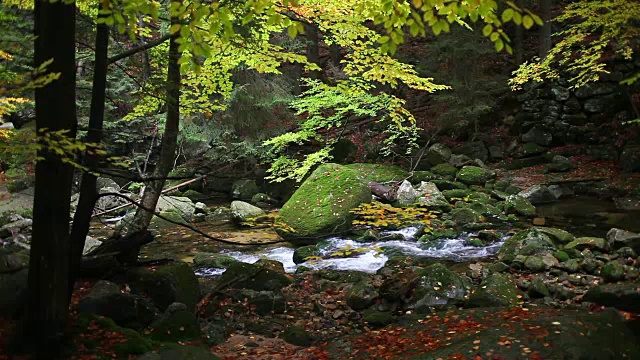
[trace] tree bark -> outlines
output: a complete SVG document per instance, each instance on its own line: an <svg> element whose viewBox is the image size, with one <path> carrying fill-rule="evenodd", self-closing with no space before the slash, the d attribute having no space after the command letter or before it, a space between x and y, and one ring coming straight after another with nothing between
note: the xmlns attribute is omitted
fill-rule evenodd
<svg viewBox="0 0 640 360"><path fill-rule="evenodd" d="M73 167L62 161L63 159L43 146L37 153L41 160L36 163L31 253L29 267L25 341L30 345L36 359L53 359L59 357L60 344L67 322L69 302L68 283L69 259L69 220ZM60 77L49 84L35 90L36 126L39 136L46 131L68 130L66 136L74 138L77 126L75 103L76 70L75 65L75 3L67 4L62 1L53 2L42 0L36 0L34 17L35 51L35 64L38 66L49 60L54 60L47 68L47 73L59 73ZM37 140L42 142L42 136Z"/></svg>
<svg viewBox="0 0 640 360"><path fill-rule="evenodd" d="M319 65L320 61L319 44L319 35L317 27L313 25L305 24L306 40L307 40L306 53L308 61ZM320 79L322 74L319 70L314 70L310 72L309 77L313 79Z"/></svg>
<svg viewBox="0 0 640 360"><path fill-rule="evenodd" d="M521 65L524 61L524 27L518 24L515 28L515 37L514 41L515 51L515 57L516 65ZM520 8L524 8L524 3L523 5L524 0L516 0L516 5Z"/></svg>
<svg viewBox="0 0 640 360"><path fill-rule="evenodd" d="M180 66L178 63L180 56L178 49L179 45L177 42L180 34L176 33L170 39L168 70L166 90L167 92L167 112L164 133L161 144L161 153L157 164L153 172L152 176L155 180L146 183L141 202L142 208L151 209L155 209L163 188L165 180L173 166L173 162L177 147L177 140L179 132L179 119L180 115L179 106L180 87L181 83L180 72ZM138 209L133 220L131 232L143 231L147 229L154 214L139 208ZM177 23L178 19L172 17L172 24Z"/></svg>
<svg viewBox="0 0 640 360"><path fill-rule="evenodd" d="M109 28L105 23L97 24L95 51L95 64L93 78L89 124L86 142L96 144L101 142L104 117L105 99L107 80L108 47L109 39ZM88 233L93 210L98 196L96 185L97 177L89 172L85 172L82 177L80 192L80 196L74 217L71 233L71 252L69 276L69 294L73 293L73 288L79 270L86 237ZM82 164L91 170L97 169L98 164L98 157L86 152Z"/></svg>
<svg viewBox="0 0 640 360"><path fill-rule="evenodd" d="M541 59L545 58L551 48L551 8L552 0L540 0L540 7L541 17L544 23L540 30L540 38L539 55Z"/></svg>

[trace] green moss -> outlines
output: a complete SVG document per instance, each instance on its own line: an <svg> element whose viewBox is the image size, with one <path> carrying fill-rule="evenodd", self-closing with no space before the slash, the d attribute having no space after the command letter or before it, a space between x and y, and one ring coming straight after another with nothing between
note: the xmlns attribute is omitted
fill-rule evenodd
<svg viewBox="0 0 640 360"><path fill-rule="evenodd" d="M507 214L516 214L524 216L534 216L536 212L535 207L526 199L520 196L516 195L510 195L505 201L504 209Z"/></svg>
<svg viewBox="0 0 640 360"><path fill-rule="evenodd" d="M384 182L388 182L392 181L397 182L409 177L409 173L399 167L395 166L364 163L357 163L346 165L346 168L359 172L366 181Z"/></svg>
<svg viewBox="0 0 640 360"><path fill-rule="evenodd" d="M465 198L470 195L470 191L466 189L455 189L451 190L446 190L442 191L442 193L448 201L464 199Z"/></svg>
<svg viewBox="0 0 640 360"><path fill-rule="evenodd" d="M566 245L565 244L565 249L572 249L574 248L581 251L585 249L593 249L607 252L609 249L609 245L605 238L587 237L580 237L582 238L577 238Z"/></svg>
<svg viewBox="0 0 640 360"><path fill-rule="evenodd" d="M336 164L324 164L314 171L293 195L282 208L276 220L276 229L281 237L291 241L307 242L340 231L349 230L354 215L348 211L363 203L372 201L369 186L358 171ZM277 226L278 222L287 226ZM294 231L286 231L290 228Z"/></svg>
<svg viewBox="0 0 640 360"><path fill-rule="evenodd" d="M129 273L130 279L130 284L138 290L150 297L153 302L163 308L168 306L174 302L179 302L185 304L189 310L194 311L195 307L201 296L198 280L190 266L186 263L177 261L164 265L151 268L141 267L134 269Z"/></svg>
<svg viewBox="0 0 640 360"><path fill-rule="evenodd" d="M494 173L488 170L479 167L473 166L465 166L456 173L456 178L462 182L469 185L483 185L489 180L496 176Z"/></svg>
<svg viewBox="0 0 640 360"><path fill-rule="evenodd" d="M516 287L515 283L511 278L499 273L495 273L490 275L481 283L479 287L470 297L466 305L469 308L478 307L514 306L518 304L519 298L518 299L519 292Z"/></svg>
<svg viewBox="0 0 640 360"><path fill-rule="evenodd" d="M437 175L443 176L446 177L455 177L458 171L456 167L451 164L447 163L443 163L435 166L431 168L431 172Z"/></svg>
<svg viewBox="0 0 640 360"><path fill-rule="evenodd" d="M570 258L568 254L566 252L562 251L557 251L552 255L560 262L564 262L569 260Z"/></svg>
<svg viewBox="0 0 640 360"><path fill-rule="evenodd" d="M229 265L239 261L234 258L230 256L221 254L213 253L197 253L194 257L193 261L196 266L206 267L213 268L227 268Z"/></svg>
<svg viewBox="0 0 640 360"><path fill-rule="evenodd" d="M187 222L180 214L180 213L174 210L167 210L169 211L164 211L159 214L170 220L169 222L156 216L153 217L151 222L150 227L161 228L171 227L176 225L174 223L170 222L171 221L181 224L186 224Z"/></svg>
<svg viewBox="0 0 640 360"><path fill-rule="evenodd" d="M425 234L419 238L419 242L428 242L433 240L442 239L454 239L460 237L460 232L453 229L433 229L432 231Z"/></svg>
<svg viewBox="0 0 640 360"><path fill-rule="evenodd" d="M564 230L555 228L540 227L536 227L537 230L541 232L550 236L552 240L557 243L564 244L571 242L575 239L574 235Z"/></svg>
<svg viewBox="0 0 640 360"><path fill-rule="evenodd" d="M166 342L171 342L195 340L199 340L201 336L200 329L194 315L189 311L185 309L169 314L165 314L164 318L152 325L153 329L151 335L154 340Z"/></svg>
<svg viewBox="0 0 640 360"><path fill-rule="evenodd" d="M425 181L423 182L428 182L438 178L440 177L429 171L414 171L412 176L409 180L414 184L420 184L420 182Z"/></svg>

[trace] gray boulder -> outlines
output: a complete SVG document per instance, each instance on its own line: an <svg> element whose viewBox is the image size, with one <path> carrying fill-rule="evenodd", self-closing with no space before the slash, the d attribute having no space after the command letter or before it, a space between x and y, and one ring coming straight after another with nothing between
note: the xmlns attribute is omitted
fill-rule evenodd
<svg viewBox="0 0 640 360"><path fill-rule="evenodd" d="M434 166L443 163L445 163L451 158L452 152L445 144L438 143L431 146L427 152L425 156L425 160L429 165Z"/></svg>
<svg viewBox="0 0 640 360"><path fill-rule="evenodd" d="M606 237L609 244L612 248L617 249L624 247L629 247L633 249L636 253L640 253L640 234L635 233L620 229L616 228L611 228L608 232Z"/></svg>
<svg viewBox="0 0 640 360"><path fill-rule="evenodd" d="M236 221L243 222L256 217L261 216L266 214L264 210L245 202L241 201L233 201L230 206L232 219Z"/></svg>
<svg viewBox="0 0 640 360"><path fill-rule="evenodd" d="M98 247L102 244L102 241L100 241L90 236L86 236L85 243L83 251L83 256L86 255Z"/></svg>
<svg viewBox="0 0 640 360"><path fill-rule="evenodd" d="M548 187L544 185L534 185L521 192L518 195L528 200L531 204L535 205L549 203L554 202L558 200L554 194L554 193L550 191Z"/></svg>
<svg viewBox="0 0 640 360"><path fill-rule="evenodd" d="M192 200L186 197L170 196L162 195L159 199L156 208L156 212L175 212L179 214L182 218L188 221L192 220L195 213L196 207Z"/></svg>
<svg viewBox="0 0 640 360"><path fill-rule="evenodd" d="M534 127L526 133L522 135L522 141L526 143L532 143L543 146L549 146L552 142L552 134L537 127Z"/></svg>
<svg viewBox="0 0 640 360"><path fill-rule="evenodd" d="M408 180L404 180L400 185L396 193L396 200L399 205L409 205L414 203L418 197L420 193L413 188L412 184Z"/></svg>
<svg viewBox="0 0 640 360"><path fill-rule="evenodd" d="M417 201L420 203L432 208L442 211L447 212L451 210L451 206L442 193L434 183L430 182L421 182L421 183L417 191L418 196Z"/></svg>

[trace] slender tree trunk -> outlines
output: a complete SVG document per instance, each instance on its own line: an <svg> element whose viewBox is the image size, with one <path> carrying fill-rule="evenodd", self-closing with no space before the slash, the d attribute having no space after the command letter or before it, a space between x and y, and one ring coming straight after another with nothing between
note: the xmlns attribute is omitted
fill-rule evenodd
<svg viewBox="0 0 640 360"><path fill-rule="evenodd" d="M104 117L109 37L109 28L105 23L97 24L95 51L95 64L93 78L89 124L86 142L96 144L101 142ZM90 222L97 197L96 181L97 177L89 172L85 172L82 177L80 192L80 196L74 217L71 233L71 252L69 278L69 294L71 294L79 269L86 237L88 233ZM82 163L91 170L97 168L98 156L86 153Z"/></svg>
<svg viewBox="0 0 640 360"><path fill-rule="evenodd" d="M69 302L68 283L69 257L69 220L73 167L63 162L60 157L43 147L37 154L41 159L36 163L31 253L29 267L25 341L32 345L31 349L37 359L56 359L59 355L59 346L67 323ZM36 127L39 136L45 131L69 130L66 136L74 138L77 125L75 102L75 4L62 1L53 2L42 0L35 0L35 64L39 65L49 60L54 60L47 68L47 72L61 74L58 79L35 91L36 109Z"/></svg>
<svg viewBox="0 0 640 360"><path fill-rule="evenodd" d="M179 130L179 120L180 114L179 107L180 85L180 67L178 63L180 55L178 49L179 45L176 41L180 35L176 33L170 39L168 71L166 90L167 90L167 112L164 133L161 143L161 150L160 157L151 177L159 180L154 180L146 183L146 185L141 202L142 206L147 209L155 209L165 182L164 178L167 177L173 166L173 162L177 147L177 141ZM142 209L138 209L133 220L133 228L129 230L131 232L142 231L147 229L154 214ZM172 24L178 20L172 17Z"/></svg>
<svg viewBox="0 0 640 360"><path fill-rule="evenodd" d="M545 58L551 48L551 8L552 0L540 0L540 7L541 17L544 23L540 30L540 41L539 54L540 58Z"/></svg>

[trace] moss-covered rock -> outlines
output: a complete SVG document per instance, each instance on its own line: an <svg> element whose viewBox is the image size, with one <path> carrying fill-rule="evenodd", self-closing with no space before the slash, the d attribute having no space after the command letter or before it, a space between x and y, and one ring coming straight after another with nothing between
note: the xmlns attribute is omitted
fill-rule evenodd
<svg viewBox="0 0 640 360"><path fill-rule="evenodd" d="M419 184L423 181L427 182L430 181L440 178L441 177L429 171L414 171L412 177L409 179L411 183L415 184Z"/></svg>
<svg viewBox="0 0 640 360"><path fill-rule="evenodd" d="M468 187L464 184L460 182L456 182L447 180L433 180L432 183L433 183L437 186L439 190L443 191L448 190L463 189L468 189Z"/></svg>
<svg viewBox="0 0 640 360"><path fill-rule="evenodd" d="M559 250L559 251L554 252L553 255L559 262L565 262L569 260L570 258L568 254L564 251Z"/></svg>
<svg viewBox="0 0 640 360"><path fill-rule="evenodd" d="M597 303L602 305L614 307L621 310L636 313L640 313L640 283L635 282L633 283L607 284L596 286L588 290L583 299L585 301Z"/></svg>
<svg viewBox="0 0 640 360"><path fill-rule="evenodd" d="M484 185L488 181L495 177L495 173L489 170L474 166L464 166L457 172L456 177L458 180L468 185Z"/></svg>
<svg viewBox="0 0 640 360"><path fill-rule="evenodd" d="M535 277L537 278L534 278L528 290L528 293L531 298L541 298L550 296L550 293L548 288L544 281L539 277Z"/></svg>
<svg viewBox="0 0 640 360"><path fill-rule="evenodd" d="M576 249L581 251L587 249L593 249L606 252L609 250L609 245L605 238L589 237L580 237L582 238L577 238L566 245L565 244L565 249Z"/></svg>
<svg viewBox="0 0 640 360"><path fill-rule="evenodd" d="M306 245L308 246L297 247L293 254L293 260L295 264L299 264L303 263L307 261L309 257L318 256L320 251L316 245Z"/></svg>
<svg viewBox="0 0 640 360"><path fill-rule="evenodd" d="M176 224L187 224L189 223L188 219L183 218L183 217L178 211L174 210L170 210L166 211L162 211L158 214L164 218L161 218L157 216L153 216L150 226L152 228L163 228L176 226Z"/></svg>
<svg viewBox="0 0 640 360"><path fill-rule="evenodd" d="M381 183L386 182L397 182L409 177L409 173L401 168L393 165L387 165L363 163L347 164L346 168L354 170L361 174L365 181L372 181Z"/></svg>
<svg viewBox="0 0 640 360"><path fill-rule="evenodd" d="M233 221L240 222L246 222L261 216L266 215L265 211L255 206L245 202L241 201L233 201L230 206L231 216Z"/></svg>
<svg viewBox="0 0 640 360"><path fill-rule="evenodd" d="M620 262L616 261L610 261L604 265L601 271L601 275L605 281L610 282L616 282L624 279L625 275L625 268Z"/></svg>
<svg viewBox="0 0 640 360"><path fill-rule="evenodd" d="M443 163L435 166L431 168L431 172L442 177L448 178L452 178L455 177L458 172L458 170L456 167L449 163Z"/></svg>
<svg viewBox="0 0 640 360"><path fill-rule="evenodd" d="M467 189L455 189L451 190L446 190L442 191L442 193L445 197L447 200L452 201L466 199L464 198L468 197L471 192Z"/></svg>
<svg viewBox="0 0 640 360"><path fill-rule="evenodd" d="M444 212L448 212L451 210L451 206L449 203L437 187L436 185L430 182L422 182L419 187L417 191L418 193L417 202L426 206L430 208Z"/></svg>
<svg viewBox="0 0 640 360"><path fill-rule="evenodd" d="M479 307L512 306L516 306L519 301L519 297L520 293L514 281L509 277L495 272L487 277L470 297L465 306L470 308Z"/></svg>
<svg viewBox="0 0 640 360"><path fill-rule="evenodd" d="M168 264L151 267L142 267L131 269L127 274L128 282L131 286L132 292L146 295L162 310L171 304L177 302L185 304L190 311L195 311L195 307L201 297L201 294L198 280L190 266L183 262L175 261Z"/></svg>
<svg viewBox="0 0 640 360"><path fill-rule="evenodd" d="M98 350L102 346L101 342L100 333L113 339L118 337L119 341L112 342L109 351L112 352L115 358L126 359L133 355L144 354L152 349L152 344L150 340L144 337L134 330L120 327L111 319L91 313L82 313L75 319L70 333L84 335L82 336L74 336L76 344L90 350L94 349ZM95 336L84 336L89 333Z"/></svg>
<svg viewBox="0 0 640 360"><path fill-rule="evenodd" d="M546 266L542 258L537 256L528 256L524 262L524 268L531 272L536 273L542 272L546 270Z"/></svg>
<svg viewBox="0 0 640 360"><path fill-rule="evenodd" d="M347 303L352 309L357 310L362 310L367 308L373 304L378 297L378 293L371 283L367 281L359 281L351 286L346 292L346 297Z"/></svg>
<svg viewBox="0 0 640 360"><path fill-rule="evenodd" d="M281 314L285 312L286 308L286 300L281 292L277 291L257 291L249 289L240 289L230 293L230 296L237 300L244 302L246 301L249 306L253 308L256 314L260 315L264 315L272 313Z"/></svg>
<svg viewBox="0 0 640 360"><path fill-rule="evenodd" d="M324 164L317 168L285 204L282 208L276 221L276 230L281 237L294 242L309 242L338 231L349 230L354 215L349 211L363 203L371 201L371 193L368 185L359 172L351 168L335 164ZM285 226L277 226L277 224L282 224Z"/></svg>
<svg viewBox="0 0 640 360"><path fill-rule="evenodd" d="M576 259L569 259L559 265L559 268L569 273L574 273L578 272L580 268L580 264L578 260Z"/></svg>
<svg viewBox="0 0 640 360"><path fill-rule="evenodd" d="M433 229L432 231L428 232L419 238L419 242L428 242L439 239L454 239L459 237L461 233L459 231L452 229Z"/></svg>
<svg viewBox="0 0 640 360"><path fill-rule="evenodd" d="M368 309L363 312L363 320L370 326L374 328L379 328L384 327L394 322L394 318L392 314L388 312L384 312L373 309Z"/></svg>
<svg viewBox="0 0 640 360"><path fill-rule="evenodd" d="M547 235L557 244L565 244L569 243L575 239L574 235L564 230L556 228L546 227L536 227L537 230Z"/></svg>
<svg viewBox="0 0 640 360"><path fill-rule="evenodd" d="M464 299L468 292L470 285L455 273L450 270L444 265L438 263L417 271L419 277L416 282L414 295L409 303L408 307L420 313L428 313L437 310L445 309L449 306L461 303Z"/></svg>
<svg viewBox="0 0 640 360"><path fill-rule="evenodd" d="M480 215L471 209L467 208L454 208L450 214L451 218L456 224L461 225L465 225L473 223L480 221Z"/></svg>
<svg viewBox="0 0 640 360"><path fill-rule="evenodd" d="M282 335L282 339L287 342L294 345L301 346L309 346L312 344L313 340L312 336L302 327L298 326L288 326L285 330Z"/></svg>
<svg viewBox="0 0 640 360"><path fill-rule="evenodd" d="M238 262L230 265L220 278L218 284L224 287L235 288L250 289L258 291L267 290L279 290L291 283L291 279L283 273L260 265Z"/></svg>
<svg viewBox="0 0 640 360"><path fill-rule="evenodd" d="M228 255L219 254L215 253L197 253L194 257L193 261L195 265L199 267L216 268L226 268L233 263L238 262L236 259Z"/></svg>
<svg viewBox="0 0 640 360"><path fill-rule="evenodd" d="M507 240L501 247L498 252L498 257L501 259L507 256L513 256L522 255L529 256L536 255L541 256L550 253L552 253L557 250L551 240L547 235L540 232L534 228L530 229L522 230Z"/></svg>
<svg viewBox="0 0 640 360"><path fill-rule="evenodd" d="M516 195L509 195L505 201L504 209L507 214L517 214L523 216L534 216L536 212L535 207L526 199L520 196Z"/></svg>
<svg viewBox="0 0 640 360"><path fill-rule="evenodd" d="M160 319L152 325L151 335L154 340L172 342L198 340L201 335L200 328L193 312L189 310L185 304L179 303L174 303L168 306L161 319Z"/></svg>

